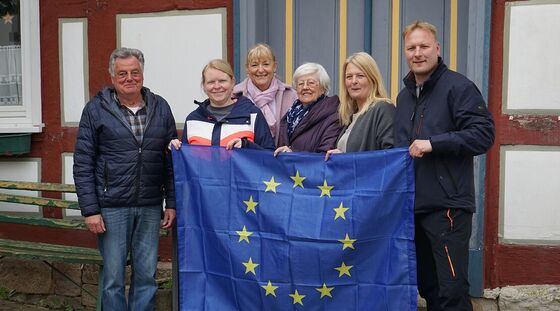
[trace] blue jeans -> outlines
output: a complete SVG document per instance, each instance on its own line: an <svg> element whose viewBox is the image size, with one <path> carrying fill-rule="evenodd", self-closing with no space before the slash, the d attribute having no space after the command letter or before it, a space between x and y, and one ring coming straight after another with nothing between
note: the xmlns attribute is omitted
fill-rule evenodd
<svg viewBox="0 0 560 311"><path fill-rule="evenodd" d="M103 310L108 311L112 310L119 311L129 310L133 311L146 310L153 310L157 284L155 278L157 268L159 236L161 213L161 207L139 208L134 207L124 208L102 208L101 213L107 232L98 235L98 246L104 261L103 270ZM131 262L132 272L128 300L128 309L125 297L125 267L129 251Z"/></svg>

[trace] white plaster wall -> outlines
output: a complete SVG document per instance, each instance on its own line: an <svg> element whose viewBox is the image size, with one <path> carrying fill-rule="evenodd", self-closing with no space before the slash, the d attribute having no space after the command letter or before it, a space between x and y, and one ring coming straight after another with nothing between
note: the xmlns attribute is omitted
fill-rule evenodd
<svg viewBox="0 0 560 311"><path fill-rule="evenodd" d="M214 10L180 11L147 14L123 15L118 17L118 24L120 41L118 45L124 47L133 47L142 50L145 56L145 67L144 84L154 92L162 96L169 102L178 126L182 129L186 115L196 108L193 100L202 100L206 98L201 89L201 71L204 65L211 59L227 57L224 44L226 35L224 20L225 11L221 12Z"/></svg>
<svg viewBox="0 0 560 311"><path fill-rule="evenodd" d="M37 159L27 159L29 160L7 161L0 161L0 179L3 180L31 182L38 182L40 179L40 161ZM0 202L0 212L17 212L38 213L40 210L38 206ZM0 189L0 192L17 195L38 196L40 192L36 191L28 191L14 190Z"/></svg>
<svg viewBox="0 0 560 311"><path fill-rule="evenodd" d="M550 3L546 4L542 1L521 1L508 3L509 20L506 19L506 36L505 40L510 46L505 48L504 67L505 72L504 79L507 100L504 106L506 110L527 110L534 112L551 114L547 111L541 112L534 110L548 110L553 109L560 112L560 97L557 92L560 88L560 80L557 75L560 67L560 59L557 54L560 49L560 3Z"/></svg>
<svg viewBox="0 0 560 311"><path fill-rule="evenodd" d="M80 120L82 110L88 100L86 88L87 82L87 51L86 47L87 19L59 19L60 43L59 42L60 49L61 82L62 116L62 126L77 126Z"/></svg>
<svg viewBox="0 0 560 311"><path fill-rule="evenodd" d="M537 147L525 146L516 146L514 147L502 147L503 161L503 200L502 204L503 222L503 239L510 240L531 241L536 244L553 244L560 243L560 210L558 200L560 188L560 147L541 147L540 151Z"/></svg>
<svg viewBox="0 0 560 311"><path fill-rule="evenodd" d="M62 175L62 183L67 184L74 184L73 175L73 153L64 153L62 156L62 166L63 170ZM82 216L79 210L64 209L64 216ZM77 195L74 193L64 193L62 199L66 200L77 201Z"/></svg>

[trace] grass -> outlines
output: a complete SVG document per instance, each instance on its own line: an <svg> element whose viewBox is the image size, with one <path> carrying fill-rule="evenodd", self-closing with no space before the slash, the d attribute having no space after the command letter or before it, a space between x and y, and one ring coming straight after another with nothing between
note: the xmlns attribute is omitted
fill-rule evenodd
<svg viewBox="0 0 560 311"><path fill-rule="evenodd" d="M16 291L13 289L9 289L2 287L0 287L0 299L3 300L8 300L16 294Z"/></svg>

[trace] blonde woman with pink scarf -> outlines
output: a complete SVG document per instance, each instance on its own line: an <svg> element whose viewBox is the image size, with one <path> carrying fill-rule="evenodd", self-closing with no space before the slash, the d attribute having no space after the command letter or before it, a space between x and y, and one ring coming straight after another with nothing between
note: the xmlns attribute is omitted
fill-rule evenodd
<svg viewBox="0 0 560 311"><path fill-rule="evenodd" d="M263 43L259 43L249 50L246 61L247 78L234 87L233 93L238 95L240 94L251 99L262 112L268 124L276 145L278 144L280 122L282 118L297 98L296 92L291 86L284 83L276 77L277 63L271 47Z"/></svg>

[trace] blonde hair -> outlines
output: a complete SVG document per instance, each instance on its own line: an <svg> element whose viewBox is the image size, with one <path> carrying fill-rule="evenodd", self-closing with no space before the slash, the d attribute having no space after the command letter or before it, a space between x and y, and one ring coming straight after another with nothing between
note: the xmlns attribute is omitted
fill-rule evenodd
<svg viewBox="0 0 560 311"><path fill-rule="evenodd" d="M213 69L218 70L225 73L233 80L234 80L234 74L231 66L227 61L220 59L215 59L210 61L203 67L202 74L201 84L203 85L205 82L205 78L204 73L205 73L207 69Z"/></svg>
<svg viewBox="0 0 560 311"><path fill-rule="evenodd" d="M340 95L339 115L340 123L344 126L350 125L352 115L358 112L358 116L364 113L378 102L385 101L393 104L391 100L387 97L387 92L384 85L378 65L370 55L364 52L358 52L347 58L343 67L343 75L342 79L345 80L346 71L348 64L352 64L362 71L366 77L370 86L370 92L366 100L366 104L361 111L358 111L358 106L356 101L350 95L347 88L344 88L344 92Z"/></svg>
<svg viewBox="0 0 560 311"><path fill-rule="evenodd" d="M419 29L427 31L433 34L434 38L436 38L436 42L437 40L437 28L433 25L427 22L419 20L417 20L405 27L403 31L402 36L403 40L413 31L417 29Z"/></svg>
<svg viewBox="0 0 560 311"><path fill-rule="evenodd" d="M270 46L264 43L258 43L248 51L246 59L246 67L248 67L251 62L251 61L260 59L263 60L268 59L272 60L273 63L276 63L276 59L272 49Z"/></svg>

